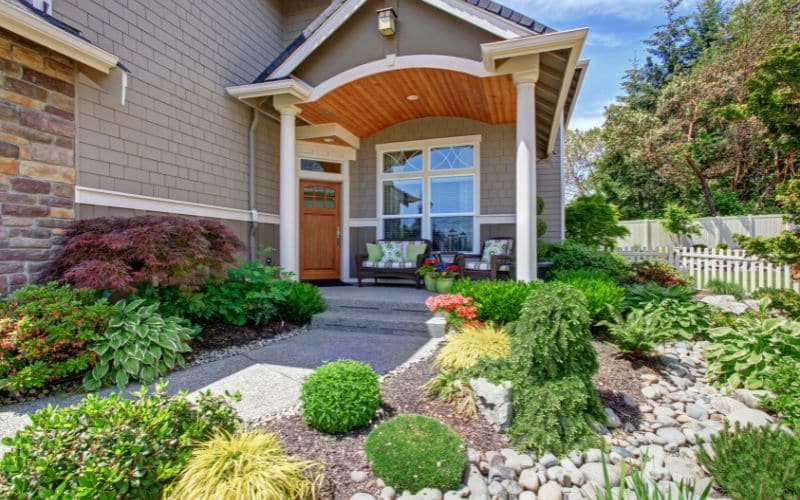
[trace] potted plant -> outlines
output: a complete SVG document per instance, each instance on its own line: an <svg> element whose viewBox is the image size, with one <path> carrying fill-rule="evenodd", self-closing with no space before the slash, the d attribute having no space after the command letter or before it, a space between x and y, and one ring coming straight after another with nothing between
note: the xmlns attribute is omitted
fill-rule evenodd
<svg viewBox="0 0 800 500"><path fill-rule="evenodd" d="M449 293L457 275L458 267L454 264L441 263L436 266L436 291L440 293Z"/></svg>
<svg viewBox="0 0 800 500"><path fill-rule="evenodd" d="M416 271L418 275L423 276L425 287L428 291L436 292L436 281L437 275L436 273L438 261L434 258L429 258L424 261L422 266Z"/></svg>

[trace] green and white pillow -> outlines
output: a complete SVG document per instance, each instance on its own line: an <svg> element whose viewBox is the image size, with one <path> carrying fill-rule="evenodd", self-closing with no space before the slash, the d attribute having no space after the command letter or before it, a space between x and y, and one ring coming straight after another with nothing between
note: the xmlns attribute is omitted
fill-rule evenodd
<svg viewBox="0 0 800 500"><path fill-rule="evenodd" d="M379 243L382 253L381 262L403 262L403 248L401 242L383 241Z"/></svg>
<svg viewBox="0 0 800 500"><path fill-rule="evenodd" d="M513 240L503 239L496 240L487 240L485 244L481 260L483 262L490 262L492 256L497 255L507 256L511 254Z"/></svg>

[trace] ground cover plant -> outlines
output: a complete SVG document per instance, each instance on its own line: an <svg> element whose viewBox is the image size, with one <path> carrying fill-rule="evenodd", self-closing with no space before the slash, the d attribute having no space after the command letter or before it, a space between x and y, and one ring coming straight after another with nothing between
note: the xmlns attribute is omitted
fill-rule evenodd
<svg viewBox="0 0 800 500"><path fill-rule="evenodd" d="M17 290L0 303L0 390L17 391L43 387L79 376L90 367L92 360L91 345L105 329L114 312L112 305L104 299L98 299L94 292L52 282L45 285L29 285Z"/></svg>
<svg viewBox="0 0 800 500"><path fill-rule="evenodd" d="M611 278L617 281L623 281L629 274L629 266L625 259L613 252L570 241L564 242L550 246L545 259L553 263L549 272L554 273L565 270L597 270L605 273Z"/></svg>
<svg viewBox="0 0 800 500"><path fill-rule="evenodd" d="M457 433L435 418L414 414L407 414L392 418L380 424L371 431L365 443L364 449L374 474L398 491L409 491L415 493L424 488L436 488L444 491L455 489L460 485L466 462L466 451L463 440Z"/></svg>
<svg viewBox="0 0 800 500"><path fill-rule="evenodd" d="M674 267L663 261L659 260L642 260L630 264L630 269L631 273L627 282L642 284L653 282L663 287L667 287L675 285L683 286L689 283Z"/></svg>
<svg viewBox="0 0 800 500"><path fill-rule="evenodd" d="M726 429L710 440L713 456L701 447L698 457L700 462L712 475L716 483L728 494L737 499L789 499L800 498L800 476L797 472L800 468L800 438L784 430L767 427L754 427L749 425L743 428Z"/></svg>
<svg viewBox="0 0 800 500"><path fill-rule="evenodd" d="M308 425L322 432L331 433L345 432L358 427L366 425L373 419L381 403L380 386L378 374L367 363L346 359L341 359L322 365L306 378L302 386L300 399L303 417Z"/></svg>
<svg viewBox="0 0 800 500"><path fill-rule="evenodd" d="M472 304L477 307L475 320L497 324L504 324L517 320L523 305L533 289L538 286L538 282L526 282L507 280L472 280L467 278L457 280L451 290L451 294L459 294L472 299Z"/></svg>
<svg viewBox="0 0 800 500"><path fill-rule="evenodd" d="M704 355L708 364L708 378L718 386L730 389L742 387L752 389L763 388L770 371L782 359L800 361L800 324L784 318L776 318L769 315L766 302L761 302L759 314L750 314L742 316L733 327L720 327L709 330L709 336L712 343L706 348Z"/></svg>
<svg viewBox="0 0 800 500"><path fill-rule="evenodd" d="M516 446L534 451L538 454L549 452L560 454L574 449L599 444L598 437L589 424L590 417L604 423L605 413L590 378L598 369L598 358L591 341L589 316L585 299L579 291L563 283L551 282L537 287L525 303L519 320L508 327L508 333L511 339L511 351L507 357L499 360L483 360L469 372L473 376L484 376L496 384L509 379L513 385L513 420L507 432Z"/></svg>
<svg viewBox="0 0 800 500"><path fill-rule="evenodd" d="M252 431L233 434L217 433L210 439L199 444L193 451L185 467L175 482L168 490L165 497L180 500L253 499L260 498L299 500L316 498L322 478L320 464L284 454L282 446L275 435L261 431Z"/></svg>
<svg viewBox="0 0 800 500"><path fill-rule="evenodd" d="M553 278L576 288L583 294L587 301L587 306L593 323L608 319L616 312L621 309L625 295L625 289L604 272L596 270L562 270L554 273Z"/></svg>
<svg viewBox="0 0 800 500"><path fill-rule="evenodd" d="M711 325L709 319L710 309L705 303L693 300L687 301L667 298L657 302L645 302L642 309L645 313L654 316L658 321L658 328L663 330L673 339L693 340L695 337L703 335Z"/></svg>
<svg viewBox="0 0 800 500"><path fill-rule="evenodd" d="M800 294L790 289L762 288L753 292L752 297L759 300L766 298L770 299L770 307L781 311L791 318L796 320L800 319Z"/></svg>
<svg viewBox="0 0 800 500"><path fill-rule="evenodd" d="M94 354L93 367L84 378L84 387L88 390L95 390L108 383L113 382L122 390L131 379L148 385L177 366L184 366L185 362L183 354L191 350L188 343L193 337L193 330L184 325L178 317L162 317L158 312L159 303L146 304L143 299L128 301L122 300L114 305L114 314L105 330L91 345L91 350Z"/></svg>
<svg viewBox="0 0 800 500"><path fill-rule="evenodd" d="M722 295L732 295L738 300L742 300L745 295L745 291L742 285L720 279L712 279L707 281L705 287L715 294Z"/></svg>
<svg viewBox="0 0 800 500"><path fill-rule="evenodd" d="M235 262L235 255L245 247L228 227L218 222L207 220L194 220L176 216L141 216L128 218L108 217L75 221L65 234L63 242L50 266L44 273L45 278L68 282L78 287L127 293L135 291L135 286L144 284L165 285L178 283L203 284L212 273L218 273Z"/></svg>
<svg viewBox="0 0 800 500"><path fill-rule="evenodd" d="M762 398L761 405L765 408L779 414L782 422L792 427L796 430L800 430L800 377L800 361L793 359L780 359L771 369L767 375L765 382L766 389L772 392L772 395Z"/></svg>
<svg viewBox="0 0 800 500"><path fill-rule="evenodd" d="M235 412L223 398L204 393L193 402L188 401L185 394L167 396L160 387L150 395L143 388L133 401L116 392L104 398L92 394L76 405L62 408L47 407L32 414L30 426L3 440L4 444L14 447L0 460L0 495L7 498L156 498L183 468L197 442L219 431L233 432L240 424Z"/></svg>

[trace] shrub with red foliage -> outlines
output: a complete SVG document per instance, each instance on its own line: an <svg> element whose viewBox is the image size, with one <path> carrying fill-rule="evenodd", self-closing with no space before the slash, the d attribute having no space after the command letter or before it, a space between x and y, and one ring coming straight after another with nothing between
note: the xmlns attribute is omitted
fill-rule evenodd
<svg viewBox="0 0 800 500"><path fill-rule="evenodd" d="M174 216L140 216L130 218L108 217L76 221L66 233L63 243L43 279L54 279L80 287L129 293L138 285L202 284L213 273L219 272L235 262L235 254L245 246L229 228L218 222L206 220L195 220Z"/></svg>
<svg viewBox="0 0 800 500"><path fill-rule="evenodd" d="M105 330L114 311L113 307L104 299L97 299L97 293L91 290L82 290L52 282L45 285L28 285L17 290L0 304L0 389L8 391L26 390L80 376L91 364L93 355L88 347Z"/></svg>
<svg viewBox="0 0 800 500"><path fill-rule="evenodd" d="M687 280L679 274L677 270L666 262L653 260L645 260L631 263L630 269L632 274L628 282L643 284L650 282L654 282L663 287L668 287L674 285L684 285L689 284Z"/></svg>

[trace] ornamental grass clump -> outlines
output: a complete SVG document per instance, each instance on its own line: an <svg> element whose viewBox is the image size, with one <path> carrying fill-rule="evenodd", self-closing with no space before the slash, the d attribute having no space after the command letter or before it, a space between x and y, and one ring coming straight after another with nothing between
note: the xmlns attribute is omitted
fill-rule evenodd
<svg viewBox="0 0 800 500"><path fill-rule="evenodd" d="M407 414L392 418L382 423L370 432L365 443L365 452L370 463L373 473L397 491L409 491L415 493L424 488L434 488L444 491L456 489L460 484L467 461L464 441L457 433L438 420L427 416L412 414Z"/></svg>
<svg viewBox="0 0 800 500"><path fill-rule="evenodd" d="M166 493L165 497L177 500L226 500L263 498L272 499L303 500L316 498L322 481L321 464L286 455L276 435L260 431L251 431L234 434L219 433L196 447L181 474Z"/></svg>
<svg viewBox="0 0 800 500"><path fill-rule="evenodd" d="M577 289L562 283L552 282L537 287L525 303L519 320L507 328L511 341L511 349L508 356L500 360L483 360L469 372L471 376L483 376L496 383L509 379L512 383L513 420L507 432L516 445L542 454L548 452L565 453L573 449L597 445L601 441L590 426L590 418L605 422L605 413L590 378L599 368L598 358L591 341L589 314L584 296Z"/></svg>
<svg viewBox="0 0 800 500"><path fill-rule="evenodd" d="M470 368L477 364L481 358L498 359L506 357L509 353L511 345L510 338L499 328L488 326L465 326L457 333L448 338L444 345L436 356L435 363L440 369L449 371L456 370L462 370Z"/></svg>
<svg viewBox="0 0 800 500"><path fill-rule="evenodd" d="M357 427L367 425L374 417L381 404L381 399L379 377L369 364L349 359L341 359L334 362L324 364L307 377L302 386L300 399L303 417L308 425L322 432L331 433L346 432Z"/></svg>

